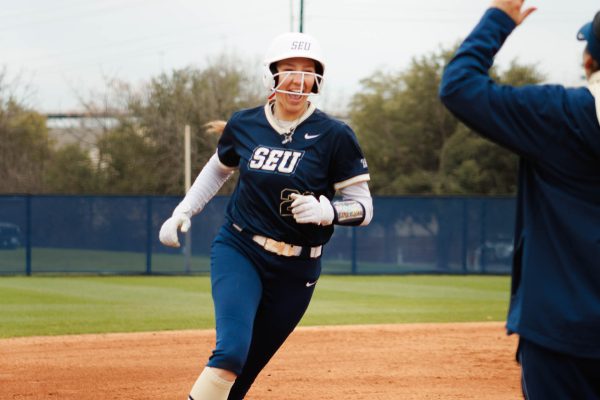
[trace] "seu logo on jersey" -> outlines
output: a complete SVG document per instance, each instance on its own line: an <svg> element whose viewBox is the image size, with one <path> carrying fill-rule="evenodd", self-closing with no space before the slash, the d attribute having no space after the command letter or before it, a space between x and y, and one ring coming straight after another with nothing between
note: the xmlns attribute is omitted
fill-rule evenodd
<svg viewBox="0 0 600 400"><path fill-rule="evenodd" d="M305 151L275 148L271 148L264 146L259 146L254 149L253 153L248 165L250 169L268 172L273 172L288 175L294 173Z"/></svg>

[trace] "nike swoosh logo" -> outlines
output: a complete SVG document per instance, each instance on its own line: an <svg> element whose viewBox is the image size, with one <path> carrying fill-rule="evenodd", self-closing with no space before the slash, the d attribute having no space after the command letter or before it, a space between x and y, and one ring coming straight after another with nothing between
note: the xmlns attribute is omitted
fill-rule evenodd
<svg viewBox="0 0 600 400"><path fill-rule="evenodd" d="M304 138L309 140L312 139L316 138L317 137L321 135L319 134L313 135L306 133L304 136Z"/></svg>
<svg viewBox="0 0 600 400"><path fill-rule="evenodd" d="M315 282L306 282L306 287L310 287L315 285L317 282L318 281L313 281Z"/></svg>

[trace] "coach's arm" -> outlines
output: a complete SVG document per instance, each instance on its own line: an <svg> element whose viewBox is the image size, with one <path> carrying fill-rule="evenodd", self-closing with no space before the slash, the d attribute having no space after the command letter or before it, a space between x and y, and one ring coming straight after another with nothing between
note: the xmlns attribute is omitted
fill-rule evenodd
<svg viewBox="0 0 600 400"><path fill-rule="evenodd" d="M498 8L492 7L486 11L479 23L461 45L453 58L446 67L442 77L439 94L442 102L456 117L478 133L522 156L532 159L539 159L546 151L557 150L561 135L569 131L561 128L569 119L565 114L563 103L565 96L565 89L557 85L531 85L520 87L496 84L489 76L489 71L493 64L494 58L506 39L517 25L510 15Z"/></svg>

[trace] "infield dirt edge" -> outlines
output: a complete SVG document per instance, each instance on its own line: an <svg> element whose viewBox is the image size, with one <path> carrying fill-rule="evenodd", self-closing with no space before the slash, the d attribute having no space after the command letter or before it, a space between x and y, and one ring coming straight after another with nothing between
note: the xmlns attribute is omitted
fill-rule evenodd
<svg viewBox="0 0 600 400"><path fill-rule="evenodd" d="M514 357L518 338L506 335L503 322L471 322L467 323L434 323L298 327L258 378L246 399L276 400L339 399L502 399L520 397L519 369ZM184 399L214 346L214 329L132 333L116 333L12 338L0 340L0 398L17 399L135 399L148 398L169 400Z"/></svg>

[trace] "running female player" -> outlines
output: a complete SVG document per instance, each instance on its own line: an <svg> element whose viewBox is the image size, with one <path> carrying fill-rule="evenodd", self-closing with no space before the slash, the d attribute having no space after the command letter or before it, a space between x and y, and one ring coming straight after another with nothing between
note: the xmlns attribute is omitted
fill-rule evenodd
<svg viewBox="0 0 600 400"><path fill-rule="evenodd" d="M243 398L259 373L297 325L308 306L321 270L321 250L333 234L333 225L367 225L372 217L372 201L367 183L369 179L367 164L352 128L317 109L308 99L308 95L320 93L325 65L318 42L311 36L301 33L286 33L275 38L268 50L264 64L264 80L269 92L266 105L234 113L224 127L216 152L202 170L184 198L161 228L160 241L167 246L179 246L177 231L187 232L191 224L191 217L200 212L235 170L239 171L239 180L226 210L225 221L213 243L211 253L211 279L216 321L216 347L190 393L189 400L235 400ZM337 190L344 200L332 201Z"/></svg>

